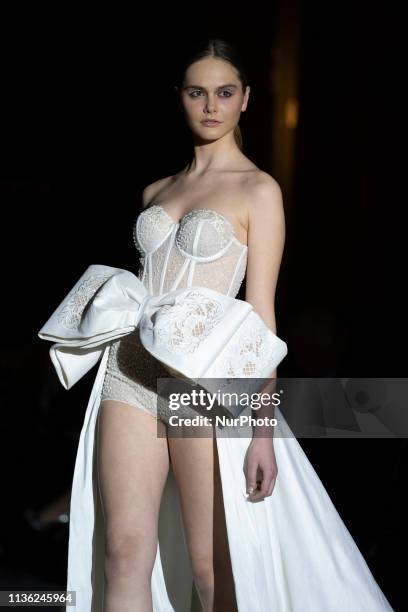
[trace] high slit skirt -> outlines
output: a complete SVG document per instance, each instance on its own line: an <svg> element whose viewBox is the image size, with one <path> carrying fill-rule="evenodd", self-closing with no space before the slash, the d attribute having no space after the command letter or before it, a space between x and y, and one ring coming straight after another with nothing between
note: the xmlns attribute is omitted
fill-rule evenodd
<svg viewBox="0 0 408 612"><path fill-rule="evenodd" d="M239 612L373 612L393 611L319 478L297 440L291 433L280 411L276 408L275 413L278 423L273 443L279 472L272 495L254 504L246 500L246 482L242 464L251 438L244 435L237 437L237 428L230 437L226 427L221 433L215 428L229 549L237 603ZM96 454L98 427L98 415L101 399L132 399L134 404L154 415L155 388L158 372L167 377L169 373L156 362L154 370L150 370L149 355L132 352L137 333L129 335L128 346L122 338L109 356L110 344L105 347L88 403L78 445L71 496L67 588L76 592L76 606L72 608L78 612L102 612L104 592L104 524L98 482ZM184 535L180 501L171 464L160 507L158 545L152 576L153 612L198 612L192 603L193 577ZM122 364L119 377L115 369L117 364Z"/></svg>

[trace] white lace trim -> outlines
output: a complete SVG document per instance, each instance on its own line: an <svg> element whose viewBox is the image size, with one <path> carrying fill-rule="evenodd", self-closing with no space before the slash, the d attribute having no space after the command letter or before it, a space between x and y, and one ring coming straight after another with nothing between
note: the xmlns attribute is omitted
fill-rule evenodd
<svg viewBox="0 0 408 612"><path fill-rule="evenodd" d="M183 300L172 305L162 306L159 312L159 316L155 322L155 333L167 350L175 354L191 353L195 351L203 341L220 321L224 312L222 304L218 301L207 296L195 289L183 296Z"/></svg>
<svg viewBox="0 0 408 612"><path fill-rule="evenodd" d="M271 363L273 354L276 348L271 338L264 336L262 322L252 323L250 331L246 330L239 334L229 347L228 354L223 357L219 366L219 370L225 373L225 377L235 378L256 377L262 377L269 363Z"/></svg>
<svg viewBox="0 0 408 612"><path fill-rule="evenodd" d="M90 299L107 279L111 277L111 274L101 274L99 275L92 275L84 279L70 297L63 308L58 315L58 322L67 329L75 329L79 324L85 307Z"/></svg>

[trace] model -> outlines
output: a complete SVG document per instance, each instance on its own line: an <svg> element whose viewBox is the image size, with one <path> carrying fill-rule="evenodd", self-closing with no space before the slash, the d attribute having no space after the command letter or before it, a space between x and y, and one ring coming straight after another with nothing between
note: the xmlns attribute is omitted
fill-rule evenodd
<svg viewBox="0 0 408 612"><path fill-rule="evenodd" d="M198 372L197 354L204 330L214 344L226 334L226 346L233 347L221 296L228 305L250 305L272 337L277 339L274 300L286 235L281 189L275 179L244 156L238 123L249 102L250 86L235 49L225 41L211 39L182 66L175 90L178 104L192 135L193 153L190 163L177 174L157 180L143 189L143 209L134 221L133 238L140 258L139 285L124 271L100 265L69 294L54 317L53 324L68 331L63 339L61 333L46 333L52 323L42 329L39 337L60 340L52 359L66 389L100 359L100 363L81 432L72 488L67 589L75 590L77 612L189 612L193 610L255 612L375 612L392 610L296 438L292 436L279 409L275 410L280 435L222 436L209 424L207 435L186 437L168 436L170 411L158 407L156 382L159 378L191 368ZM263 328L258 335L255 329L247 342L234 350L228 368L219 367L220 376L251 376L266 369L269 357L262 344L268 336ZM152 312L165 316L177 301L165 301L168 295L183 295L182 311L162 325ZM142 309L149 303L150 317L135 327L132 300ZM176 294L179 289L203 288L198 306L193 292ZM246 274L245 302L235 299ZM107 325L102 313L107 311L116 323ZM156 342L163 338L167 351L157 349ZM159 120L169 120L165 108ZM147 297L139 297L141 282ZM194 584L199 599L192 597Z"/></svg>

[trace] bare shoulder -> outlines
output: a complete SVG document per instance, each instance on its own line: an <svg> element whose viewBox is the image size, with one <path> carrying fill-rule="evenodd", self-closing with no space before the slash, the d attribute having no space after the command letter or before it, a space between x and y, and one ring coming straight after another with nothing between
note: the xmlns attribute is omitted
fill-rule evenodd
<svg viewBox="0 0 408 612"><path fill-rule="evenodd" d="M169 176L167 177L161 178L149 184L143 189L142 196L142 200L143 208L145 208L152 203L161 191L173 180L173 176Z"/></svg>
<svg viewBox="0 0 408 612"><path fill-rule="evenodd" d="M285 223L283 211L282 193L278 182L266 172L259 172L254 175L248 185L248 193L250 193L249 210L248 254L247 277L245 299L252 304L254 308L276 334L276 323L274 311L274 301L280 267L283 254L285 239Z"/></svg>
<svg viewBox="0 0 408 612"><path fill-rule="evenodd" d="M246 194L248 202L248 214L250 215L254 213L259 214L263 212L267 212L271 209L281 209L283 206L283 193L277 180L265 171L259 170L251 175L246 182Z"/></svg>

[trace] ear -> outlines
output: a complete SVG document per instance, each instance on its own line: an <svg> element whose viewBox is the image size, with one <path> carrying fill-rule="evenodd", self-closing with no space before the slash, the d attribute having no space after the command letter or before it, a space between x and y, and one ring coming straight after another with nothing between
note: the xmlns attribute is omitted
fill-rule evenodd
<svg viewBox="0 0 408 612"><path fill-rule="evenodd" d="M249 98L250 90L250 86L248 85L247 84L246 89L244 96L243 104L241 108L241 112L245 111L247 108Z"/></svg>

